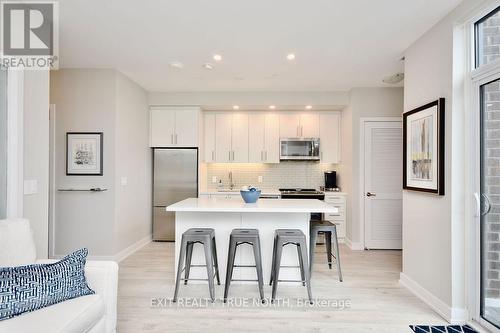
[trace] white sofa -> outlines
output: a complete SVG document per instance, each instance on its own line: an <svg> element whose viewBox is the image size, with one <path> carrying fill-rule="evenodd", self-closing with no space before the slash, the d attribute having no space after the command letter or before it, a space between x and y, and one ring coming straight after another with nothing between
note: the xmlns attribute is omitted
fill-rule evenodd
<svg viewBox="0 0 500 333"><path fill-rule="evenodd" d="M28 332L48 332L80 333L84 332L99 333L108 333L116 331L117 288L118 284L118 264L111 261L87 261L85 268L85 274L89 285L97 294L80 297L53 305L9 319L0 321L0 333L9 332L23 333ZM28 221L23 219L13 219L9 220L0 220L0 267L8 267L39 263L50 263L56 260L36 260L36 252L31 229Z"/></svg>

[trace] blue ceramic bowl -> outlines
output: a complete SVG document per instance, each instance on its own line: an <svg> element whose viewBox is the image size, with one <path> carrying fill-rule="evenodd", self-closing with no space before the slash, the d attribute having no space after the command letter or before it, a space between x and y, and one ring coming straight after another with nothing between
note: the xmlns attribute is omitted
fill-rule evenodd
<svg viewBox="0 0 500 333"><path fill-rule="evenodd" d="M245 191L241 190L240 193L245 203L256 203L258 200L261 194L261 190L249 191Z"/></svg>

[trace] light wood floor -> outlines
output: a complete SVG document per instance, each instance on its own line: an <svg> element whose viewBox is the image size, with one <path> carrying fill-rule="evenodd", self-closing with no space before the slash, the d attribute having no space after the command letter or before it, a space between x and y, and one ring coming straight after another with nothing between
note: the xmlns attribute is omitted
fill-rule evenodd
<svg viewBox="0 0 500 333"><path fill-rule="evenodd" d="M168 302L173 295L174 285L173 243L154 243L149 244L120 263L118 311L118 332L273 332L412 332L407 325L414 324L445 324L444 320L432 310L398 283L401 266L401 251L350 251L346 246L341 246L341 256L344 282L338 282L336 270L327 268L322 248L318 247L316 257L312 282L314 298L326 300L349 299L351 308L337 309L330 307L324 308L255 306L245 307L226 307L218 300L215 305L181 308L171 305L156 307L152 306L152 299L163 298ZM298 298L307 298L305 287L295 284L279 284L278 297L291 298L290 304L295 304ZM233 284L230 291L230 297L244 297L248 300L258 297L257 285L239 285ZM208 297L208 288L206 284L195 284L181 287L179 297ZM223 286L218 286L216 297L223 297ZM266 297L270 297L270 287L265 286Z"/></svg>

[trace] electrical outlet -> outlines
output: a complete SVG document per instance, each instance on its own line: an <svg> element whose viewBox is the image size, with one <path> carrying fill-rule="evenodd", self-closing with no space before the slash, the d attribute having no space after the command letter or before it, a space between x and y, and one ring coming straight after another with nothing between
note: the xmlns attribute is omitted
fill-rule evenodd
<svg viewBox="0 0 500 333"><path fill-rule="evenodd" d="M127 177L121 177L120 182L121 186L126 186L128 184L128 180Z"/></svg>
<svg viewBox="0 0 500 333"><path fill-rule="evenodd" d="M258 183L262 183L263 181L263 176L258 176Z"/></svg>
<svg viewBox="0 0 500 333"><path fill-rule="evenodd" d="M217 183L217 178L218 177L214 176L212 178L212 183Z"/></svg>

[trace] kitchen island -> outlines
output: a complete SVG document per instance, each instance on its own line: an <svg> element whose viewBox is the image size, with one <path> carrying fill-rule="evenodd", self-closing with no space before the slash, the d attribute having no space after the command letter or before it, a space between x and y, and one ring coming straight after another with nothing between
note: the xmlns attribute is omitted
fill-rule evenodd
<svg viewBox="0 0 500 333"><path fill-rule="evenodd" d="M308 245L309 239L310 213L324 213L337 214L338 209L320 200L300 199L262 199L254 204L247 204L242 200L231 200L220 198L190 198L169 206L165 209L176 213L175 222L175 269L177 269L182 234L189 228L200 227L215 229L220 275L222 285L225 278L230 232L236 228L253 228L259 230L260 236L264 281L268 283L270 275L272 260L273 237L276 229L300 229L306 236ZM254 258L251 246L247 245L240 245L237 250L235 264L240 265L254 265ZM297 250L295 246L284 246L282 258L282 266L298 266ZM256 279L256 273L255 268L247 267L234 267L233 279ZM298 268L292 267L283 267L280 271L280 279L300 280L300 273ZM202 245L195 244L192 259L192 265L201 265L205 263ZM193 267L190 274L190 278L202 279L206 277L206 267Z"/></svg>

